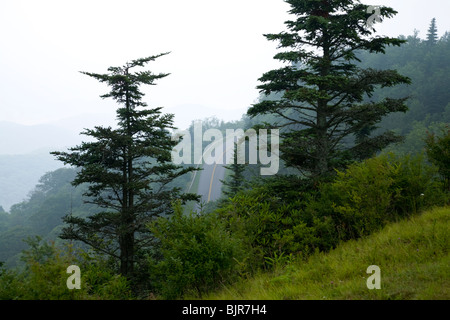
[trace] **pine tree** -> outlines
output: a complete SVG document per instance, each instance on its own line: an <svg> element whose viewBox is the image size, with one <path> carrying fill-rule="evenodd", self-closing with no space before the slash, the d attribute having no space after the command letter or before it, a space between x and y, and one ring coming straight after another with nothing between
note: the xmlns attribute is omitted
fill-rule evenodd
<svg viewBox="0 0 450 320"><path fill-rule="evenodd" d="M154 81L165 77L169 74L154 74L149 71L131 71L135 68L142 67L167 53L131 61L120 67L110 67L107 74L81 72L111 87L111 91L101 97L114 99L120 106L116 111L118 123L116 129L98 126L93 129L84 130L83 134L92 138L93 142L84 142L79 146L69 149L71 152L51 152L57 159L80 169L72 185L88 184L88 190L84 195L89 203L97 205L101 211L84 218L68 215L63 220L69 225L62 230L61 238L82 241L101 253L106 254L118 260L121 274L129 278L133 277L134 266L138 262L140 253L151 246L153 239L147 227L148 223L158 216L172 214L172 201L177 199L186 200L197 200L198 196L191 194L182 194L179 187L171 187L170 183L178 177L194 169L190 167L185 168L171 164L171 151L177 142L172 140L168 129L173 128L173 114L162 114L160 107L151 109L141 100L144 96L140 89L140 85L154 85Z"/></svg>
<svg viewBox="0 0 450 320"><path fill-rule="evenodd" d="M368 11L368 6L354 0L285 0L291 7L289 12L295 18L285 22L288 30L277 34L264 35L269 41L279 41L279 49L285 50L276 54L274 58L284 63L285 67L265 73L259 80L262 84L257 87L267 96L281 93L283 98L263 100L249 108L248 115L252 117L263 114L272 114L278 116L278 122L271 125L282 128L281 156L287 165L299 169L307 176L313 178L325 177L354 159L358 159L365 155L370 155L393 142L401 141L400 137L391 132L387 132L376 135L361 134L368 129L372 132L378 122L389 113L407 111L406 98L398 99L385 98L381 101L370 101L371 96L376 87L389 87L399 84L410 83L410 79L399 74L393 70L359 69L356 64L358 51L384 53L385 47L390 45L399 46L406 40L386 37L374 37L375 28L366 24L371 15ZM380 20L394 16L397 12L387 7L380 7ZM359 133L359 139L354 138Z"/></svg>
<svg viewBox="0 0 450 320"><path fill-rule="evenodd" d="M235 144L234 149L234 153L233 157L234 159L233 163L229 164L230 165L225 166L226 169L231 171L231 173L227 179L221 181L225 187L223 192L227 197L231 198L235 196L239 191L243 189L244 182L244 178L245 164L238 163L238 153L237 144Z"/></svg>
<svg viewBox="0 0 450 320"><path fill-rule="evenodd" d="M431 45L435 45L437 43L438 39L437 28L436 24L436 20L434 17L431 21L430 26L428 30L427 37L427 41L426 39L427 44Z"/></svg>

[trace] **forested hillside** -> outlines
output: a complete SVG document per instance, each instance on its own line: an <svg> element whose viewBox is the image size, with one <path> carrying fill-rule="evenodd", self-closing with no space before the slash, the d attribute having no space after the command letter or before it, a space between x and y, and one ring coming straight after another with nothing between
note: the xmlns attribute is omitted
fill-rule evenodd
<svg viewBox="0 0 450 320"><path fill-rule="evenodd" d="M70 213L78 215L86 215L94 209L92 206L84 205L82 198L83 188L75 188L70 184L75 177L76 171L73 169L63 168L46 174L42 176L38 184L30 194L28 199L12 206L8 215L3 214L3 218L0 224L0 260L6 263L6 266L10 267L20 265L20 252L28 247L24 240L35 236L39 236L46 241L54 241L61 242L58 236L62 226L62 217Z"/></svg>
<svg viewBox="0 0 450 320"><path fill-rule="evenodd" d="M450 75L450 35L447 31L441 38L431 43L426 39L420 39L417 32L407 37L401 36L402 39L406 39L407 43L399 47L390 47L386 49L386 54L375 54L361 53L359 57L361 61L361 67L365 67L384 69L395 69L412 79L412 84L380 89L375 92L372 99L377 100L385 96L394 97L399 97L408 96L408 112L395 114L385 118L380 124L380 128L397 131L405 137L404 143L390 147L389 150L406 153L411 152L416 153L423 150L424 143L423 138L427 131L437 132L441 130L445 124L450 124L450 92L449 87Z"/></svg>
<svg viewBox="0 0 450 320"><path fill-rule="evenodd" d="M0 154L0 183L1 187L0 198L0 205L4 207L4 209L9 211L11 206L27 199L27 197L34 188L43 174L47 172L55 170L63 166L57 162L49 155L48 150L41 150L36 152L27 154L20 154L14 155Z"/></svg>
<svg viewBox="0 0 450 320"><path fill-rule="evenodd" d="M450 122L450 92L449 88L450 76L450 37L448 32L434 43L430 44L426 39L420 39L417 32L413 35L398 37L408 42L398 47L387 47L385 54L377 54L365 52L359 52L357 57L361 60L358 66L362 68L385 69L394 69L411 78L411 84L377 89L367 101L377 101L387 97L395 98L408 97L407 103L408 111L395 113L386 116L378 125L378 130L371 128L375 133L390 129L403 136L403 141L386 147L382 152L394 152L398 154L416 154L424 152L426 132L441 133ZM258 127L263 123L274 123L277 119L272 115L260 115L253 118L244 115L240 123L246 128ZM246 179L242 179L243 185L245 180L260 178L257 174L257 166L247 166L242 175ZM295 169L285 167L281 160L281 173L298 173ZM263 93L258 100L262 101L268 98ZM275 94L268 97L275 100L281 96ZM230 124L230 128L236 127Z"/></svg>
<svg viewBox="0 0 450 320"><path fill-rule="evenodd" d="M0 205L7 210L13 205L27 198L28 193L32 191L42 175L48 172L63 167L62 163L59 163L48 153L55 148L66 147L79 142L80 138L78 131L74 133L66 128L54 125L22 125L0 121L0 158Z"/></svg>

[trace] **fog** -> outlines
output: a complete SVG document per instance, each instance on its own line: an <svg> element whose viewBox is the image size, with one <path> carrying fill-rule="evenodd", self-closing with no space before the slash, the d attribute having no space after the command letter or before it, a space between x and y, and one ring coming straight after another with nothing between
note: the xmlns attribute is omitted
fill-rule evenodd
<svg viewBox="0 0 450 320"><path fill-rule="evenodd" d="M258 97L257 80L263 73L278 65L273 59L277 45L266 40L263 34L285 31L283 22L288 19L288 5L280 0L232 0L228 1L196 0L146 1L136 0L124 1L98 0L94 1L17 0L0 2L0 28L1 32L0 53L0 120L27 125L49 123L78 130L100 119L105 125L114 121L116 106L113 101L101 100L98 96L106 92L107 88L79 72L84 71L103 73L110 66L122 65L129 60L170 51L170 55L161 58L148 66L155 72L167 72L172 74L147 90L145 100L152 107L164 107L164 111L176 114L175 122L178 127L185 128L194 120L214 115L225 120L237 120ZM379 0L375 4L368 0L362 3L377 5L388 5L399 11L398 15L378 27L379 34L394 36L412 34L415 28L420 30L419 36L424 38L431 19L436 16L439 35L450 28L448 17L449 2L442 0L421 1Z"/></svg>

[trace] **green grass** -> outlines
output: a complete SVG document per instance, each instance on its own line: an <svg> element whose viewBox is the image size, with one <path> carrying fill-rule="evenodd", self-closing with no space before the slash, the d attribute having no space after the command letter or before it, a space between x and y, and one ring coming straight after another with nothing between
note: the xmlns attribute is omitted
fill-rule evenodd
<svg viewBox="0 0 450 320"><path fill-rule="evenodd" d="M225 300L237 299L260 300L289 300L328 299L339 300L343 299L360 300L381 299L404 300L450 300L450 282L449 233L450 207L433 209L404 221L388 225L383 230L365 238L344 243L328 253L319 253L312 255L306 262L295 262L276 271L257 274L252 278L224 288L203 298L210 300L218 299ZM378 265L381 270L381 289L368 290L367 279L372 275L366 273L369 265Z"/></svg>

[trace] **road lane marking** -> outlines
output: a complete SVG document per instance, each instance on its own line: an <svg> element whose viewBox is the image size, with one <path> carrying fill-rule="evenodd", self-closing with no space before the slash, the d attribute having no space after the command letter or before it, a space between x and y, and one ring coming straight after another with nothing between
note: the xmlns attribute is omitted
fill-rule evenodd
<svg viewBox="0 0 450 320"><path fill-rule="evenodd" d="M207 203L210 202L210 198L212 190L212 186L215 172L217 165L217 163L215 163L211 177L210 183L210 187L209 190ZM224 154L228 151L226 147L225 149L222 153L221 156L223 160L223 158ZM226 165L226 160L225 163Z"/></svg>
<svg viewBox="0 0 450 320"><path fill-rule="evenodd" d="M211 194L213 181L215 172L217 166L217 162L214 166L213 171L211 176L210 185L208 196L208 198L207 202L210 202L210 198Z"/></svg>

